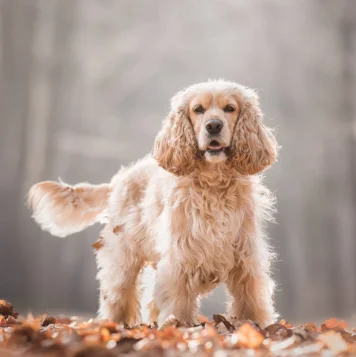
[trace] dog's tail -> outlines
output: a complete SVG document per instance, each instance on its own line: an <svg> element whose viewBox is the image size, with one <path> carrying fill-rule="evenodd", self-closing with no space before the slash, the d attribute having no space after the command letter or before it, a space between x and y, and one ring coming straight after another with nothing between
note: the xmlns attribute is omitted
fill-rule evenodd
<svg viewBox="0 0 356 357"><path fill-rule="evenodd" d="M111 192L111 184L92 185L87 183L83 183L72 186L66 184L62 182L45 181L36 184L31 188L28 194L28 205L33 211L33 217L43 230L47 230L53 235L60 237L64 237L73 233L81 231L103 219L108 203L109 196Z"/></svg>

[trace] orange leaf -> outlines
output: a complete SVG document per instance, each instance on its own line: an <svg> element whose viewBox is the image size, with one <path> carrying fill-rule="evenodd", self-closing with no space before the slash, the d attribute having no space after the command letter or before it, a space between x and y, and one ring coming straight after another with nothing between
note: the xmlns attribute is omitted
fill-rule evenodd
<svg viewBox="0 0 356 357"><path fill-rule="evenodd" d="M287 328L288 329L289 329L293 328L293 324L292 326L287 320L283 319L281 321L280 319L280 324Z"/></svg>
<svg viewBox="0 0 356 357"><path fill-rule="evenodd" d="M248 348L255 349L259 348L262 344L264 340L264 336L258 331L252 327L250 323L244 323L239 329L236 333L238 338L237 342L240 346Z"/></svg>
<svg viewBox="0 0 356 357"><path fill-rule="evenodd" d="M109 341L111 336L109 330L106 328L101 328L100 333L102 341L107 342Z"/></svg>
<svg viewBox="0 0 356 357"><path fill-rule="evenodd" d="M332 318L330 319L325 321L325 326L329 329L333 329L337 328L346 329L347 327L347 323L343 320L338 320L334 318Z"/></svg>

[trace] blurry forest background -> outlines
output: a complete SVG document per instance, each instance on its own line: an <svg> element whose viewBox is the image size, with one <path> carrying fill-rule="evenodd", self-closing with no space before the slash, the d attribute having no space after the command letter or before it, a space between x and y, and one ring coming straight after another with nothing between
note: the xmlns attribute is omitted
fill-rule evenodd
<svg viewBox="0 0 356 357"><path fill-rule="evenodd" d="M184 0L178 1L156 0L0 0L0 298L10 299L22 312L58 311L94 314L97 307L96 267L91 245L100 230L98 226L66 239L57 239L42 231L34 224L24 203L28 187L40 180L61 178L70 183L85 181L96 183L108 181L118 168L148 153L169 107L169 99L176 91L195 82L217 77L233 80L258 89L267 124L277 128L279 142L282 147L278 163L267 173L266 181L278 198L277 224L269 227L271 242L280 255L274 273L278 282L277 307L284 317L293 321L309 320L332 316L353 317L356 311L356 0L350 0ZM224 310L224 291L220 289L203 303L203 312L208 315Z"/></svg>

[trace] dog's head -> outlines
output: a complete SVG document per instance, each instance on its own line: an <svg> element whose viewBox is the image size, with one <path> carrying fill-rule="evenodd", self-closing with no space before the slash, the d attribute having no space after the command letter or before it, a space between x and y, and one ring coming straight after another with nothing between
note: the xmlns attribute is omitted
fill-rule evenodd
<svg viewBox="0 0 356 357"><path fill-rule="evenodd" d="M260 109L256 93L250 89L235 83L220 80L202 83L191 86L175 95L171 102L171 112L164 121L162 129L156 138L153 154L162 168L176 175L188 175L198 167L198 162L217 163L233 166L242 175L252 175L260 172L270 165L275 161L277 153L277 144L271 130L264 126L262 122L263 115Z"/></svg>

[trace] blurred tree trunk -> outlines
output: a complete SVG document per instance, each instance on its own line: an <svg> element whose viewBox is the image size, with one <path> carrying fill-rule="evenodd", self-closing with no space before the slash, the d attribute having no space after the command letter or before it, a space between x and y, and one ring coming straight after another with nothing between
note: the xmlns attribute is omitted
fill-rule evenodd
<svg viewBox="0 0 356 357"><path fill-rule="evenodd" d="M2 237L6 235L11 237L11 243L0 250L1 286L6 286L5 295L16 296L22 302L26 293L24 286L26 279L26 267L18 256L21 251L21 238L19 222L19 202L23 202L21 189L25 164L24 149L24 143L26 139L26 124L32 75L33 58L32 53L37 12L36 6L30 1L19 1L3 0L0 4L0 38L1 42L0 83L0 100L1 114L0 137L0 201L2 206L0 217L0 233Z"/></svg>
<svg viewBox="0 0 356 357"><path fill-rule="evenodd" d="M356 249L356 244L355 240L356 234L356 143L356 38L356 1L344 1L340 25L341 62L342 64L341 81L340 102L340 115L345 131L345 157L338 160L345 161L345 169L344 174L341 178L345 178L345 182L340 182L340 173L336 172L338 183L343 191L341 196L342 200L336 205L341 208L339 216L340 222L338 246L339 259L345 263L341 265L341 273L346 279L337 279L338 288L344 292L344 300L336 299L335 303L339 309L339 314L344 313L345 309L351 313L354 309L356 298L356 281L353 277L356 270L356 263L355 259Z"/></svg>

